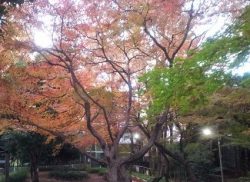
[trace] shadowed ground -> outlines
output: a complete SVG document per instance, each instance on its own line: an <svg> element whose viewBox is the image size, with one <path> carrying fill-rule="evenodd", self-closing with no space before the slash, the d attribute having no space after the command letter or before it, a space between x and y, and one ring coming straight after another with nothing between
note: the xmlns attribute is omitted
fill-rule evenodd
<svg viewBox="0 0 250 182"><path fill-rule="evenodd" d="M59 180L51 178L48 177L48 172L39 172L39 181L42 182L74 182L74 181ZM89 174L89 178L81 181L77 180L79 181L75 181L77 182L105 182L105 179L104 181L103 176L99 176L95 174ZM31 181L29 176L27 180L26 181L26 182L30 182Z"/></svg>

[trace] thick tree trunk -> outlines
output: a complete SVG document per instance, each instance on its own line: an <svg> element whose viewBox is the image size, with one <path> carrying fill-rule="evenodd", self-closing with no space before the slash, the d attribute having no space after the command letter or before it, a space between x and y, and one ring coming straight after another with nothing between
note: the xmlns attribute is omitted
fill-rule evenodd
<svg viewBox="0 0 250 182"><path fill-rule="evenodd" d="M118 181L121 182L130 182L132 181L131 176L129 172L129 170L128 166L124 165L120 166L118 173Z"/></svg>
<svg viewBox="0 0 250 182"><path fill-rule="evenodd" d="M107 181L110 182L131 182L131 177L128 170L125 165L119 166L119 165L115 163L116 164L112 164L108 166Z"/></svg>
<svg viewBox="0 0 250 182"><path fill-rule="evenodd" d="M109 167L108 165L108 169L107 178L108 182L117 182L118 180L118 166L114 165L110 165Z"/></svg>

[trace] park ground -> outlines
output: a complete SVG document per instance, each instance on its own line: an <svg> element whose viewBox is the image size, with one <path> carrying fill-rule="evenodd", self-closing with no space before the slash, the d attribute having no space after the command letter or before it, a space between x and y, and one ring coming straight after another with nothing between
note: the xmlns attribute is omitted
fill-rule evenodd
<svg viewBox="0 0 250 182"><path fill-rule="evenodd" d="M42 182L70 182L66 180L59 180L52 178L51 179L48 175L48 172L39 172L39 181ZM96 174L90 174L88 179L85 179L81 181L77 181L80 182L105 182L104 178L102 177L104 176L100 176ZM26 181L27 182L31 182L30 177L28 177Z"/></svg>
<svg viewBox="0 0 250 182"><path fill-rule="evenodd" d="M75 181L60 180L52 178L49 177L48 172L39 172L39 181L42 182L73 182ZM76 181L79 182L107 182L105 181L103 176L100 176L96 174L90 174L88 179L80 180L82 181ZM142 182L142 180L134 179L133 178L133 182ZM26 181L27 182L31 182L30 177L28 177Z"/></svg>

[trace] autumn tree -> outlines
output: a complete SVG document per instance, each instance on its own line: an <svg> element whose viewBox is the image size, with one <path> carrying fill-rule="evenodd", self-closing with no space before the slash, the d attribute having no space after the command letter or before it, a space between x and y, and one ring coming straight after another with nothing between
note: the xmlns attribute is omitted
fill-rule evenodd
<svg viewBox="0 0 250 182"><path fill-rule="evenodd" d="M11 9L16 8L20 6L26 2L32 2L35 0L27 0L29 1L21 0L1 0L0 3L0 34L2 39L7 30L5 27L6 23L7 25L9 21L8 22L9 16L9 11L11 11Z"/></svg>
<svg viewBox="0 0 250 182"><path fill-rule="evenodd" d="M109 182L122 181L131 181L126 169L133 161L143 156L155 142L161 130L162 125L169 122L173 118L172 105L168 105L150 119L151 128L148 137L148 143L144 145L140 151L125 157L118 154L119 141L128 129L138 126L139 117L150 104L150 98L144 97L139 97L138 91L141 86L138 82L138 77L148 69L155 65L161 67L173 67L176 57L187 57L187 51L196 48L200 35L195 35L194 30L199 23L201 18L214 6L213 2L209 3L189 1L133 1L84 1L78 2L69 0L61 2L57 1L49 2L39 1L33 7L28 5L26 10L16 12L16 18L23 20L17 23L26 26L27 31L32 34L32 26L36 25L42 27L43 23L36 16L45 15L51 18L51 22L47 22L51 29L52 48L41 48L30 42L22 42L22 46L37 52L53 69L58 69L55 75L64 73L71 79L66 86L74 91L75 95L73 103L83 116L89 132L99 143L104 153L105 158L101 162L106 164L108 168L108 178ZM215 5L220 8L220 3Z"/></svg>

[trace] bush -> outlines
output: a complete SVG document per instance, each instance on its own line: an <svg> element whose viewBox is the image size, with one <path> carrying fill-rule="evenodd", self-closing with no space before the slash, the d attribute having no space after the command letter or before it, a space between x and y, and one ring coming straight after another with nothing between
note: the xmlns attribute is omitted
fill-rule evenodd
<svg viewBox="0 0 250 182"><path fill-rule="evenodd" d="M22 170L18 170L17 172L11 174L10 177L10 182L21 182L25 181L25 180L27 177L27 170L23 169Z"/></svg>
<svg viewBox="0 0 250 182"><path fill-rule="evenodd" d="M250 177L240 177L239 180L239 182L250 182Z"/></svg>
<svg viewBox="0 0 250 182"><path fill-rule="evenodd" d="M27 176L28 173L26 169L20 169L15 172L11 173L10 172L9 181L10 182L24 182L26 180ZM4 174L2 177L1 175L0 182L4 182L5 181Z"/></svg>
<svg viewBox="0 0 250 182"><path fill-rule="evenodd" d="M88 171L86 172L91 173L99 173L100 170L97 168L90 168L86 170Z"/></svg>
<svg viewBox="0 0 250 182"><path fill-rule="evenodd" d="M63 180L80 180L88 178L88 176L86 172L74 171L51 171L49 174L50 177Z"/></svg>
<svg viewBox="0 0 250 182"><path fill-rule="evenodd" d="M62 165L56 165L54 166L50 166L46 167L48 166L43 166L39 167L39 171L56 171L60 170L67 171L86 171L87 167L82 165L80 166L74 166L74 167Z"/></svg>
<svg viewBox="0 0 250 182"><path fill-rule="evenodd" d="M107 170L106 168L88 168L85 170L89 173L96 173L100 175L102 175L106 174Z"/></svg>

